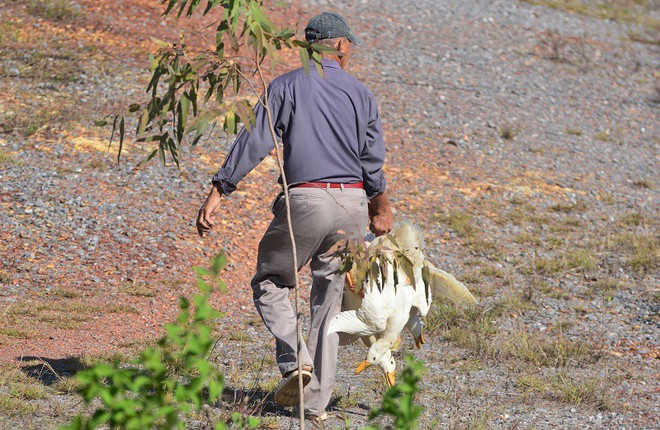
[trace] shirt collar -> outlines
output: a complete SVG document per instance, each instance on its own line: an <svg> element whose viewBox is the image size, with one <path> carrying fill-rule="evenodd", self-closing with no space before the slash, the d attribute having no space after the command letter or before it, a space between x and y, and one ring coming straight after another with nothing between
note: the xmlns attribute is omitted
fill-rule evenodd
<svg viewBox="0 0 660 430"><path fill-rule="evenodd" d="M338 61L326 58L322 58L322 63L323 67L340 68L341 68L338 62Z"/></svg>

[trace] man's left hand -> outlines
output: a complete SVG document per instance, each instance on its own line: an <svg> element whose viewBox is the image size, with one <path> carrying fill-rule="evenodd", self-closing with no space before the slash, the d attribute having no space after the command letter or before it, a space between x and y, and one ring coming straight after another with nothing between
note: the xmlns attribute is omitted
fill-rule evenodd
<svg viewBox="0 0 660 430"><path fill-rule="evenodd" d="M375 236L380 236L390 232L393 226L394 218L387 193L385 192L372 198L369 204L370 229Z"/></svg>

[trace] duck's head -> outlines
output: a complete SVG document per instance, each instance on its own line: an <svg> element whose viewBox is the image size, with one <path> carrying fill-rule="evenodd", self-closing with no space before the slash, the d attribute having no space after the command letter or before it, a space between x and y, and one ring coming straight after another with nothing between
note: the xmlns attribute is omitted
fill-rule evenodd
<svg viewBox="0 0 660 430"><path fill-rule="evenodd" d="M390 350L385 343L381 343L378 347L374 349L374 346L378 345L377 341L369 350L367 357L367 359L359 364L354 374L358 374L367 368L373 365L378 365L384 372L386 382L390 388L395 384L395 375L396 363ZM382 348L386 348L383 354L382 352L381 354Z"/></svg>
<svg viewBox="0 0 660 430"><path fill-rule="evenodd" d="M390 345L386 342L381 339L372 344L368 351L367 355L366 360L359 364L354 374L358 374L367 368L373 365L379 364L384 356L389 353L389 356L391 356Z"/></svg>
<svg viewBox="0 0 660 430"><path fill-rule="evenodd" d="M386 382L389 387L395 386L395 374L396 364L394 359L391 353L383 356L379 364L384 373Z"/></svg>

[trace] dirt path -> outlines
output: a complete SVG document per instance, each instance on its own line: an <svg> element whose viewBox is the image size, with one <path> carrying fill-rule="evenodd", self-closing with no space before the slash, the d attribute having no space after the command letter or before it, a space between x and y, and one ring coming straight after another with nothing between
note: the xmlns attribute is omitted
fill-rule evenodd
<svg viewBox="0 0 660 430"><path fill-rule="evenodd" d="M659 258L659 48L652 38L659 19L657 1L611 20L513 1L331 1L366 41L353 58L352 72L370 86L379 100L388 143L388 177L398 217L418 222L426 235L427 256L475 290L482 304L478 312L464 315L438 302L429 323L430 342L413 353L409 340L395 358L400 364L408 351L425 360L428 369L419 401L426 407L422 428L657 428L659 424ZM249 289L257 243L269 220L267 206L276 192L274 163L266 161L225 202L221 229L205 242L195 236L193 219L228 143L218 136L185 153L182 171L152 163L135 170L146 151L130 144L119 167L103 133L91 126L92 120L136 97L145 82L142 62L150 35L167 38L157 2L125 1L121 3L78 1L62 20L14 1L2 6L0 116L0 361L4 362L0 376L0 428L51 427L75 411L76 398L68 394L63 380L82 365L77 357L133 350L159 334L161 325L176 313L177 296L195 291L191 266L204 264L222 247L232 263L225 276L230 291L213 299L227 315L219 324L218 360L232 388L253 392L253 400L232 407L248 412L258 409L272 428L293 428L295 421L266 401L265 410L260 401L278 379L271 361L271 341L253 309ZM343 350L334 413L348 417L355 428L378 401L384 385L377 374L351 375L364 350L356 346ZM297 3L278 19L295 24L331 3L320 0ZM33 398L19 393L35 377L44 383L43 395ZM62 376L55 378L43 363L50 363Z"/></svg>

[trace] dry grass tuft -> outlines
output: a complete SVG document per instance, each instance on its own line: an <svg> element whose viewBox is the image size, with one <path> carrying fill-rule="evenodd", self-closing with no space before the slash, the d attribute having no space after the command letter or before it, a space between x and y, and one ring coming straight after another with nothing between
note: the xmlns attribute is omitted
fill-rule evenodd
<svg viewBox="0 0 660 430"><path fill-rule="evenodd" d="M500 137L507 140L513 140L520 133L520 129L510 124L506 124L504 125L498 129Z"/></svg>
<svg viewBox="0 0 660 430"><path fill-rule="evenodd" d="M584 212L589 206L583 201L578 201L576 202L571 202L566 204L560 203L555 204L549 207L550 211L559 213L563 213Z"/></svg>
<svg viewBox="0 0 660 430"><path fill-rule="evenodd" d="M655 236L650 233L630 233L618 236L616 243L618 248L628 252L628 256L626 262L629 266L636 270L643 271L650 271L657 270L660 266L660 236Z"/></svg>
<svg viewBox="0 0 660 430"><path fill-rule="evenodd" d="M525 393L538 393L549 399L573 406L583 406L592 407L601 411L613 410L613 400L609 394L610 390L605 387L605 381L599 378L583 378L564 371L547 376L529 375L521 375L516 382L518 389Z"/></svg>
<svg viewBox="0 0 660 430"><path fill-rule="evenodd" d="M16 160L16 158L14 154L10 152L3 150L0 149L0 164L15 164ZM0 282L2 282L2 279L0 279Z"/></svg>
<svg viewBox="0 0 660 430"><path fill-rule="evenodd" d="M600 349L590 345L568 339L561 333L550 334L551 338L543 335L528 332L522 329L507 330L499 328L496 324L498 318L509 313L513 310L533 309L533 305L517 299L509 299L498 303L489 309L473 308L463 309L441 302L432 309L426 320L428 330L442 335L457 347L465 349L478 358L496 361L506 361L515 367L524 364L547 367L557 367L571 365L583 365L596 362L601 358Z"/></svg>
<svg viewBox="0 0 660 430"><path fill-rule="evenodd" d="M529 266L522 268L524 274L554 275L568 271L583 271L596 268L597 261L589 250L581 249L576 249L567 252L561 255L547 258L536 256Z"/></svg>
<svg viewBox="0 0 660 430"><path fill-rule="evenodd" d="M31 14L35 14L47 19L59 21L73 21L81 15L80 7L69 0L27 0L25 4L28 10Z"/></svg>
<svg viewBox="0 0 660 430"><path fill-rule="evenodd" d="M529 3L543 6L564 11L576 13L599 18L613 20L622 23L635 24L642 25L651 29L660 29L660 22L646 12L650 2L643 0L617 0L599 1L577 0L523 0Z"/></svg>
<svg viewBox="0 0 660 430"><path fill-rule="evenodd" d="M11 395L0 394L0 413L4 416L24 416L33 413L37 411L37 405L23 399L17 398Z"/></svg>
<svg viewBox="0 0 660 430"><path fill-rule="evenodd" d="M144 282L136 282L134 283L128 283L121 287L121 291L135 297L156 297L157 293L156 289L152 287L148 284Z"/></svg>

